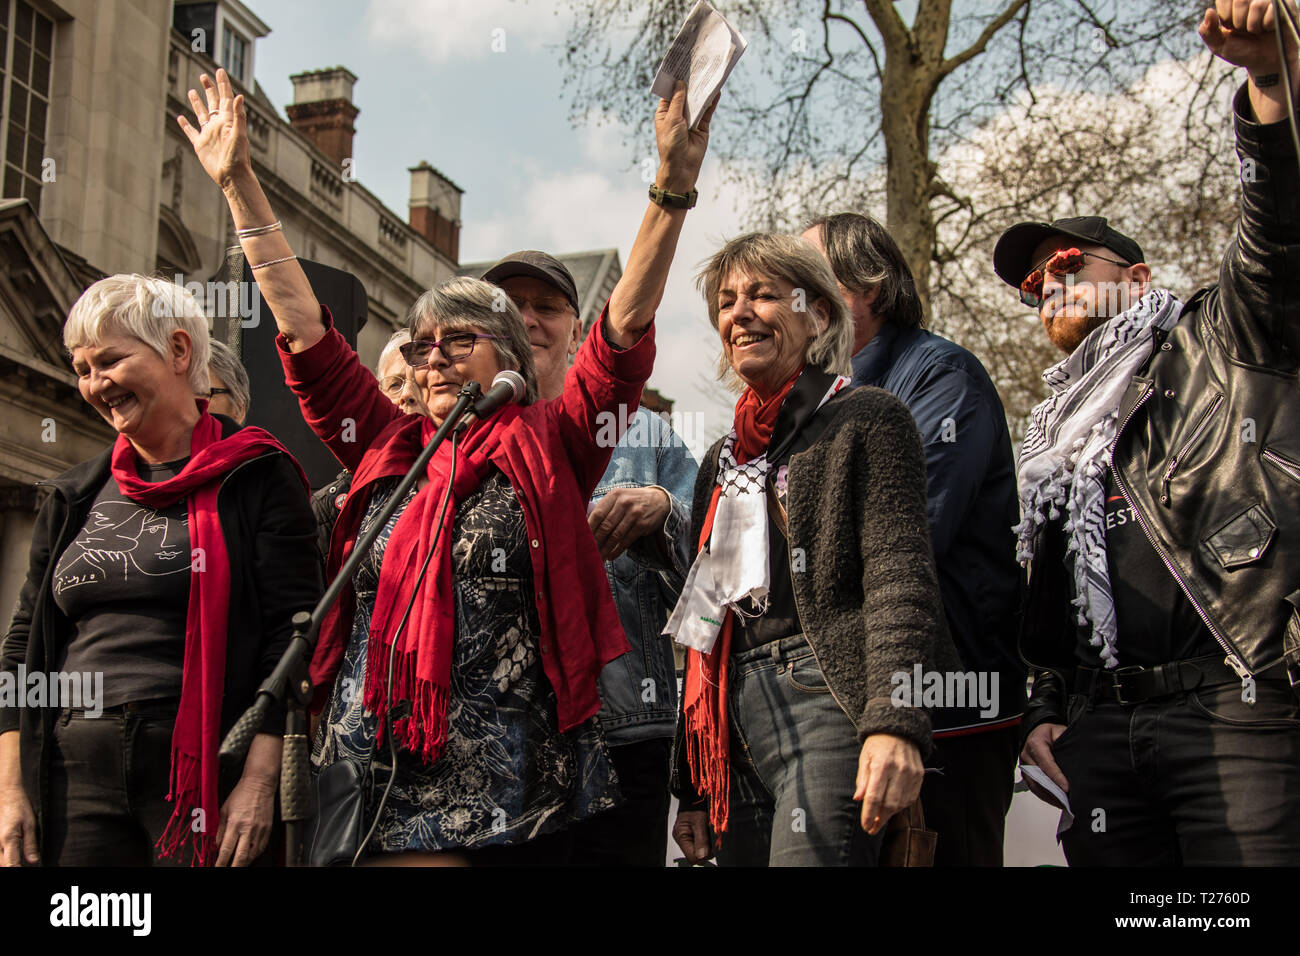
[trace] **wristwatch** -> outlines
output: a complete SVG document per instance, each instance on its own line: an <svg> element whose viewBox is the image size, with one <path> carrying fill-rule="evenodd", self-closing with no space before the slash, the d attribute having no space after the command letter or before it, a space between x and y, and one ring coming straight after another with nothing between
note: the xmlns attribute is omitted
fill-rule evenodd
<svg viewBox="0 0 1300 956"><path fill-rule="evenodd" d="M657 185L651 185L649 189L649 197L652 202L667 208L688 209L693 208L696 204L698 193L698 189L693 189L687 194L670 193Z"/></svg>

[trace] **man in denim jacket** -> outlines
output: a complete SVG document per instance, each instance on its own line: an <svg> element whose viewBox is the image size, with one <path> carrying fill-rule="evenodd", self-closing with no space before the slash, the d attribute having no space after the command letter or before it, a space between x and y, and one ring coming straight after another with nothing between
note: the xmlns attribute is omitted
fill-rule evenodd
<svg viewBox="0 0 1300 956"><path fill-rule="evenodd" d="M633 650L607 665L598 679L602 705L599 717L626 803L576 827L573 862L580 864L663 866L667 855L669 758L677 711L677 687L671 641L660 634L683 584L690 561L688 543L689 512L697 464L681 440L661 417L642 407L626 410L628 425L590 502L589 523L600 547L617 610ZM564 264L544 253L525 250L502 259L482 276L501 287L522 313L534 352L540 396L543 400L557 398L564 388L565 373L582 339L576 285ZM606 426L612 442L617 432L613 419Z"/></svg>

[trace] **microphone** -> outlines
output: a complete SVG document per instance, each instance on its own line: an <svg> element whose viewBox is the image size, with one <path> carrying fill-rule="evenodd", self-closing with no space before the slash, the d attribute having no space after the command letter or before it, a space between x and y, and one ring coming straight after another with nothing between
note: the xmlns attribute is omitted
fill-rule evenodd
<svg viewBox="0 0 1300 956"><path fill-rule="evenodd" d="M488 418L504 405L522 401L526 394L526 384L523 378L518 372L511 370L503 370L496 375L491 386L474 404L462 420L459 428L467 427L473 420L482 420Z"/></svg>

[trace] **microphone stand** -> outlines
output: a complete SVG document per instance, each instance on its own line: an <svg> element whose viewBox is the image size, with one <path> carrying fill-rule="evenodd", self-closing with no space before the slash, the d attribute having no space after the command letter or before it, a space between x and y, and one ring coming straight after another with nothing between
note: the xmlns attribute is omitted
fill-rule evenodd
<svg viewBox="0 0 1300 956"><path fill-rule="evenodd" d="M286 865L295 867L305 865L304 828L316 814L311 784L310 749L306 711L315 691L308 670L323 619L338 599L355 571L419 477L424 474L434 453L480 397L481 385L470 380L460 390L456 404L391 495L369 531L361 537L312 612L301 611L292 616L293 634L289 645L272 674L260 686L255 701L230 730L222 744L219 756L224 770L241 767L254 737L259 733L270 710L277 705L287 707L280 781L280 802L286 837Z"/></svg>

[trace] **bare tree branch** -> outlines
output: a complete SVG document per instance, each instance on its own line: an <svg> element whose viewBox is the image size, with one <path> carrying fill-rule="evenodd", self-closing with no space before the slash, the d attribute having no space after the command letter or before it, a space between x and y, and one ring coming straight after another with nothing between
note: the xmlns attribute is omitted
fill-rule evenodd
<svg viewBox="0 0 1300 956"><path fill-rule="evenodd" d="M943 61L939 68L938 81L942 79L967 62L984 52L990 40L1026 6L1029 0L1014 0L992 21L987 25L975 42L960 53Z"/></svg>
<svg viewBox="0 0 1300 956"><path fill-rule="evenodd" d="M891 46L900 47L909 41L910 32L898 12L894 3L889 0L863 0L864 7L880 32L888 50Z"/></svg>
<svg viewBox="0 0 1300 956"><path fill-rule="evenodd" d="M830 42L829 31L829 21L835 20L846 23L856 32L871 55L875 72L877 78L883 80L883 69L876 48L870 39L855 20L842 14L831 12L831 0L825 0L823 12L823 28L824 42L829 53Z"/></svg>

